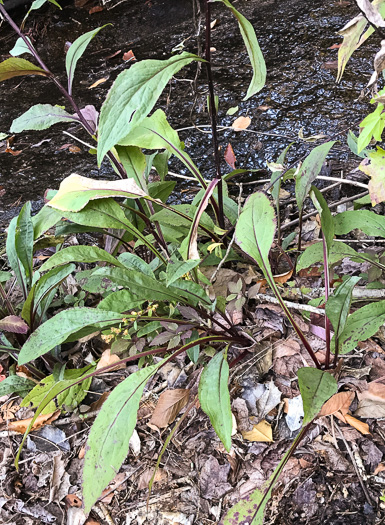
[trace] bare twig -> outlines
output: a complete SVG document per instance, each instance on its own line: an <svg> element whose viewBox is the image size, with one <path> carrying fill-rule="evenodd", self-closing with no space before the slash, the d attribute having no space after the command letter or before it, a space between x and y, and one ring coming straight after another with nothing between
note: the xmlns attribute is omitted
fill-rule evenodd
<svg viewBox="0 0 385 525"><path fill-rule="evenodd" d="M359 481L368 503L372 507L373 503L368 491L363 480L352 451L339 426L336 422L335 425L345 445L347 451L349 455L355 471L357 475Z"/></svg>
<svg viewBox="0 0 385 525"><path fill-rule="evenodd" d="M328 205L329 209L337 207L342 204L358 199L366 195L367 195L368 191L364 192L354 196L348 197L334 203ZM286 224L281 226L281 230L284 230L296 225L299 223L299 219L295 219ZM303 219L307 219L313 216L317 215L318 211L316 210L315 210L303 216Z"/></svg>

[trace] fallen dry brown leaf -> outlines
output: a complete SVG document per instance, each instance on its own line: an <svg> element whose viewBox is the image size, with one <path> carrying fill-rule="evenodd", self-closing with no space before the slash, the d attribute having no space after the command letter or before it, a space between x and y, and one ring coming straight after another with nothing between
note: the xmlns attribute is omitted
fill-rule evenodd
<svg viewBox="0 0 385 525"><path fill-rule="evenodd" d="M334 395L324 404L319 414L319 417L331 415L338 411L344 415L349 411L349 408L354 398L354 392L348 392L341 392Z"/></svg>
<svg viewBox="0 0 385 525"><path fill-rule="evenodd" d="M154 468L147 468L139 477L137 484L137 489L142 490L148 488L149 483L154 473ZM165 483L168 481L168 475L164 469L158 468L156 471L154 478L154 484Z"/></svg>
<svg viewBox="0 0 385 525"><path fill-rule="evenodd" d="M185 407L189 399L190 389L175 389L173 390L165 390L160 396L149 423L159 428L167 427L169 424L173 422L183 407Z"/></svg>
<svg viewBox="0 0 385 525"><path fill-rule="evenodd" d="M41 415L37 417L30 431L36 430L42 426L47 425L56 420L59 416L62 411L58 410L52 413ZM25 419L11 422L7 425L7 429L24 434L26 431L33 418L29 418Z"/></svg>
<svg viewBox="0 0 385 525"><path fill-rule="evenodd" d="M106 366L111 365L115 363L121 359L115 354L111 354L111 349L106 349L102 354L102 355L97 365L96 370L98 370ZM116 370L121 369L126 367L126 364L122 364L110 370Z"/></svg>
<svg viewBox="0 0 385 525"><path fill-rule="evenodd" d="M273 442L272 431L272 426L264 420L257 424L253 426L253 429L249 431L243 431L242 434L243 438L249 441L262 442Z"/></svg>
<svg viewBox="0 0 385 525"><path fill-rule="evenodd" d="M365 435L367 434L371 434L369 430L369 426L368 424L363 422L348 414L344 416L347 423L354 428L360 432Z"/></svg>
<svg viewBox="0 0 385 525"><path fill-rule="evenodd" d="M124 53L123 57L122 57L124 61L127 61L136 60L136 58L132 50L127 51L129 52Z"/></svg>
<svg viewBox="0 0 385 525"><path fill-rule="evenodd" d="M224 158L228 165L233 169L235 169L236 158L235 154L231 145L231 143L229 143L225 151Z"/></svg>
<svg viewBox="0 0 385 525"><path fill-rule="evenodd" d="M236 131L241 131L248 128L251 122L251 118L250 117L246 117L240 116L233 122L231 127Z"/></svg>
<svg viewBox="0 0 385 525"><path fill-rule="evenodd" d="M368 389L362 392L358 392L357 395L359 402L355 415L360 417L371 418L378 418L385 417L385 384L378 382L371 381L373 382L368 383Z"/></svg>
<svg viewBox="0 0 385 525"><path fill-rule="evenodd" d="M65 504L66 502L67 507L71 507L80 508L82 505L82 500L74 494L69 494L64 498Z"/></svg>

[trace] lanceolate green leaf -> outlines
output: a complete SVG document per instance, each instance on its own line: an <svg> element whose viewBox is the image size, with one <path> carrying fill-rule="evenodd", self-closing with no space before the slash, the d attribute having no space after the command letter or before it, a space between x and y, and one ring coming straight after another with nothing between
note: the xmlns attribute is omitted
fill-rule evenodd
<svg viewBox="0 0 385 525"><path fill-rule="evenodd" d="M232 12L238 21L241 34L243 39L250 59L253 70L253 77L244 100L248 99L260 91L264 87L266 80L266 65L256 37L254 29L252 25L242 14L238 12L228 0L216 0L218 1L222 1Z"/></svg>
<svg viewBox="0 0 385 525"><path fill-rule="evenodd" d="M310 246L304 251L299 260L297 266L297 272L314 264L323 262L323 244L321 241ZM336 241L333 241L330 248L328 259L330 265L336 263L346 257L357 257L358 253L348 245L344 243Z"/></svg>
<svg viewBox="0 0 385 525"><path fill-rule="evenodd" d="M25 300L27 297L27 284L25 271L23 266L17 255L15 238L16 236L17 216L11 220L8 229L6 244L6 252L9 264L14 272L18 283L22 290Z"/></svg>
<svg viewBox="0 0 385 525"><path fill-rule="evenodd" d="M25 393L32 389L36 384L36 383L23 377L15 375L8 377L0 382L0 397L9 394L18 393L21 395L25 395Z"/></svg>
<svg viewBox="0 0 385 525"><path fill-rule="evenodd" d="M25 272L27 283L30 284L32 280L32 275L33 271L32 267L33 261L33 254L34 232L31 216L31 203L28 201L21 210L17 219L15 237L15 246L17 255L23 266Z"/></svg>
<svg viewBox="0 0 385 525"><path fill-rule="evenodd" d="M20 455L26 439L30 432L37 418L44 410L47 405L54 399L63 392L70 388L75 384L80 382L82 379L72 378L74 379L60 380L53 383L51 388L46 392L44 396L36 410L34 415L23 436L15 461L16 468L18 468L18 463Z"/></svg>
<svg viewBox="0 0 385 525"><path fill-rule="evenodd" d="M51 292L55 292L57 287L75 270L75 264L67 264L67 265L57 268L52 269L39 279L37 283L33 286L23 307L22 312L22 316L32 329L32 324L37 313L39 305L42 303L42 309L39 317L41 318L45 313L46 308L48 308L49 304L45 304L45 298L51 294Z"/></svg>
<svg viewBox="0 0 385 525"><path fill-rule="evenodd" d="M157 109L151 116L147 117L126 136L119 141L119 145L134 146L147 149L161 149L165 148L164 140L154 133L154 130L178 148L181 148L181 143L177 132L170 125L167 120L165 113L161 109Z"/></svg>
<svg viewBox="0 0 385 525"><path fill-rule="evenodd" d="M137 255L133 253L127 252L122 252L118 257L119 262L123 265L124 268L136 270L151 277L155 279L155 275L149 264L146 263L142 258Z"/></svg>
<svg viewBox="0 0 385 525"><path fill-rule="evenodd" d="M355 229L358 229L362 231L367 235L385 238L385 217L369 210L354 210L350 211L346 211L338 214L334 217L335 235L345 235Z"/></svg>
<svg viewBox="0 0 385 525"><path fill-rule="evenodd" d="M182 68L193 61L202 59L190 53L184 53L174 56L167 60L145 60L135 64L118 76L107 96L100 113L98 151L97 157L99 166L108 151L125 137L149 114L170 78Z"/></svg>
<svg viewBox="0 0 385 525"><path fill-rule="evenodd" d="M198 284L193 281L180 279L173 283L173 285L169 286L168 289L172 289L174 292L178 292L184 300L185 303L195 306L199 303L203 304L210 309L214 308L214 304L212 303L204 289Z"/></svg>
<svg viewBox="0 0 385 525"><path fill-rule="evenodd" d="M322 231L326 244L328 253L330 250L333 242L334 236L334 227L333 218L327 203L324 198L321 192L314 186L311 186L310 196L320 216L321 220L321 225Z"/></svg>
<svg viewBox="0 0 385 525"><path fill-rule="evenodd" d="M128 453L129 442L136 424L139 405L144 388L147 382L160 365L153 365L132 374L115 388L106 400L91 429L87 444L83 472L83 501L87 515L103 490L116 475Z"/></svg>
<svg viewBox="0 0 385 525"><path fill-rule="evenodd" d="M63 212L62 215L73 222L85 226L126 230L148 247L162 262L167 262L162 255L154 246L127 218L117 202L110 198L105 198L98 200L92 201L79 212Z"/></svg>
<svg viewBox="0 0 385 525"><path fill-rule="evenodd" d="M26 53L31 54L31 52L29 48L22 38L20 38L22 37L18 38L14 46L9 52L12 56L17 56ZM30 38L26 37L30 43L31 43Z"/></svg>
<svg viewBox="0 0 385 525"><path fill-rule="evenodd" d="M383 113L384 105L380 103L377 107L375 111L368 115L360 124L361 131L358 137L357 144L357 154L361 153L364 148L369 144L373 137L377 141L381 141L381 137L385 126L385 114Z"/></svg>
<svg viewBox="0 0 385 525"><path fill-rule="evenodd" d="M38 75L47 76L47 74L44 70L30 62L24 59L20 58L10 58L0 63L0 82L17 76L28 75Z"/></svg>
<svg viewBox="0 0 385 525"><path fill-rule="evenodd" d="M326 401L337 392L338 387L335 379L330 373L314 368L306 367L298 370L298 382L303 402L304 414L303 425L310 423L317 415Z"/></svg>
<svg viewBox="0 0 385 525"><path fill-rule="evenodd" d="M32 221L34 229L34 240L38 239L42 235L52 227L58 223L62 217L62 215L59 211L52 208L48 206L44 206L37 214L32 217Z"/></svg>
<svg viewBox="0 0 385 525"><path fill-rule="evenodd" d="M38 104L31 107L29 110L13 121L10 129L11 133L19 133L26 130L43 130L48 128L57 123L78 121L78 119L68 113L60 107L47 104Z"/></svg>
<svg viewBox="0 0 385 525"><path fill-rule="evenodd" d="M235 230L235 239L240 248L257 262L263 272L266 279L285 313L317 367L320 366L318 361L309 343L284 302L275 283L268 258L270 249L272 245L275 233L276 221L273 207L265 194L261 193L255 193L247 200L238 220Z"/></svg>
<svg viewBox="0 0 385 525"><path fill-rule="evenodd" d="M92 376L59 394L58 395L56 404L53 400L46 405L40 414L46 414L51 413L64 406L69 409L74 409L85 397L92 381ZM54 375L49 375L33 388L23 400L20 406L34 408L38 407L56 382ZM81 369L69 369L64 371L63 380L68 381L78 380L83 376L87 375L95 369L95 366L87 366Z"/></svg>
<svg viewBox="0 0 385 525"><path fill-rule="evenodd" d="M67 339L73 333L87 326L97 323L102 323L111 322L111 324L115 324L121 321L122 317L115 312L84 307L85 308L74 308L67 310L63 310L40 326L32 333L20 351L18 363L20 365L24 364L43 355Z"/></svg>
<svg viewBox="0 0 385 525"><path fill-rule="evenodd" d="M236 241L240 248L254 259L258 264L266 276L273 280L272 274L268 258L269 252L273 243L276 225L276 221L274 211L267 197L262 193L255 193L248 198L237 223L235 230L235 235Z"/></svg>
<svg viewBox="0 0 385 525"><path fill-rule="evenodd" d="M124 268L124 265L117 259L106 251L96 246L71 246L60 251L54 254L40 267L39 271L43 272L57 266L71 262L90 263L101 262L105 262L111 265Z"/></svg>
<svg viewBox="0 0 385 525"><path fill-rule="evenodd" d="M350 310L352 299L352 293L354 287L361 278L352 276L345 280L337 289L331 297L327 301L325 308L325 312L328 318L329 318L334 330L334 347L338 347L338 343L340 336L344 329Z"/></svg>
<svg viewBox="0 0 385 525"><path fill-rule="evenodd" d="M94 30L88 32L82 35L74 41L68 50L66 57L66 68L68 80L68 91L70 95L72 91L72 85L75 69L78 61L81 57L89 44L99 31L105 27L110 24L107 24Z"/></svg>
<svg viewBox="0 0 385 525"><path fill-rule="evenodd" d="M320 172L323 164L332 146L334 145L335 141L330 141L314 148L304 161L296 177L295 190L297 203L300 210L302 210L304 202L309 192L311 185Z"/></svg>
<svg viewBox="0 0 385 525"><path fill-rule="evenodd" d="M202 410L209 416L212 426L228 452L231 450L232 417L229 390L228 391L229 369L226 357L223 352L218 352L210 361L202 373L199 384L198 395Z"/></svg>
<svg viewBox="0 0 385 525"><path fill-rule="evenodd" d="M146 167L146 158L144 154L139 147L135 146L117 146L116 150L119 156L119 159L123 166L129 178L133 178L138 186L144 191L148 194L148 190L144 175Z"/></svg>
<svg viewBox="0 0 385 525"><path fill-rule="evenodd" d="M118 285L129 289L130 292L136 295L140 298L145 298L157 301L165 300L172 301L178 301L182 299L181 294L171 288L173 287L167 287L158 280L142 273L138 271L118 268L101 268L93 272L93 275L102 275Z"/></svg>
<svg viewBox="0 0 385 525"><path fill-rule="evenodd" d="M187 261L169 261L166 270L166 281L168 287L170 285L197 266L200 262L200 260L191 260Z"/></svg>
<svg viewBox="0 0 385 525"><path fill-rule="evenodd" d="M122 289L115 292L113 292L100 302L97 307L100 309L112 311L122 313L131 310L135 308L140 308L145 301L145 299L141 299L137 296L126 289Z"/></svg>
<svg viewBox="0 0 385 525"><path fill-rule="evenodd" d="M364 341L376 334L385 321L385 301L381 301L369 304L357 310L348 317L345 327L340 337L339 344L341 348L340 353L344 354L349 352L354 349L359 342Z"/></svg>

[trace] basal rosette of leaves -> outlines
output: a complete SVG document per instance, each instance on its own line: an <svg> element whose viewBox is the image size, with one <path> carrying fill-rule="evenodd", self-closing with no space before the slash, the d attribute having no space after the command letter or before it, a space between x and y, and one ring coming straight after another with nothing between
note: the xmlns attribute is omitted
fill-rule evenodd
<svg viewBox="0 0 385 525"><path fill-rule="evenodd" d="M313 184L336 140L328 140L312 149L298 165L285 169L287 148L277 156L271 179L272 199L262 192L253 193L242 205L231 196L227 182L239 174L237 170L223 177L217 164L216 177L210 181L201 172L161 109L153 110L165 86L182 68L204 59L191 53L176 54L165 60L142 60L117 76L99 112L92 105L79 109L73 96L76 65L102 26L76 39L66 57L67 87L62 86L41 60L30 39L17 29L19 40L13 51L14 55L28 51L38 65L21 58L11 57L0 64L0 81L23 75L53 80L66 100L67 108L38 103L12 122L11 133L46 129L58 122L79 122L94 141L99 165L106 156L119 177L112 181L92 179L73 174L63 180L58 190L47 191L45 206L33 217L29 202L11 222L7 232L6 251L10 272L0 272L0 288L5 314L0 320L0 348L25 367L39 384L10 375L0 389L1 394L23 393L23 405L32 404L36 412L23 438L15 463L36 418L57 406L63 411L74 408L83 400L94 376L131 362L138 363L138 371L129 375L114 389L102 407L90 431L83 469L83 499L87 514L125 461L143 391L162 366L184 353L201 370L197 398L227 452L232 448L233 420L229 390L230 358L235 348L251 348L250 334L230 317L227 302L234 300L240 312L246 302L242 285L234 284L230 297L208 297L209 280L203 272L204 267L239 261L252 264L261 272L314 365L298 370L298 381L305 412L302 429L265 486L228 510L221 522L225 525L240 523L263 523L264 509L280 473L325 402L338 390L332 371L340 356L354 349L358 343L374 335L385 320L385 300L353 309L353 296L359 277L349 277L332 290L330 272L344 257L368 262L383 270L383 263L360 253L338 239L357 227L368 235L385 238L384 218L366 210L354 210L333 216L323 195ZM283 298L269 262L273 243L281 245L279 190L284 177L294 177L297 206L301 222L305 201L313 203L321 222L321 239L304 250L297 262L297 272L314 264L322 265L325 285L325 362L321 362ZM367 155L360 167L373 178L369 187L372 204L383 200L381 185L384 153L379 147L375 152L366 149L372 137L380 141L384 121L382 101L377 99L377 110L364 121L360 137L350 136L350 146L358 155ZM65 346L97 333L121 357L98 369L96 363L78 370L69 369L60 357ZM227 0L215 0L227 7L237 20L254 71L244 101L259 92L266 83L265 63L252 24ZM192 204L167 204L176 182L167 179L168 161L172 155L189 171L201 188ZM97 245L68 245L69 236L90 233L103 240L103 248ZM56 252L37 266L35 257L41 247L54 246ZM15 281L23 302L13 305L8 292ZM76 295L64 292L69 276L77 282L79 291ZM354 46L351 42L342 50L344 64ZM150 170L156 170L160 180L151 183ZM6 21L13 22L1 4L0 11ZM354 36L364 26L354 23ZM216 137L214 122L211 133Z"/></svg>

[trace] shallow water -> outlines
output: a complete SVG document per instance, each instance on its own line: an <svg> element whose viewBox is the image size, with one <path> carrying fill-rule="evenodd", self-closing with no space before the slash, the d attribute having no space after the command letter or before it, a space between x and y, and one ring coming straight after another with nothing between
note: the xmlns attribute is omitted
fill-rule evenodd
<svg viewBox="0 0 385 525"><path fill-rule="evenodd" d="M251 117L252 123L249 129L267 134L225 130L220 133L220 142L225 147L230 141L236 154L238 168L266 168L266 160L275 160L282 149L293 140L297 141L288 157L294 159L313 146L298 141L298 132L302 128L305 136L321 133L331 135L357 123L370 109L367 96L362 102L356 101L371 74L371 61L377 45L375 38L351 60L340 85L335 84L336 71L327 64L337 59L337 50L328 49L342 39L335 33L356 14L354 6L347 7L333 1L317 0L310 2L291 0L285 2L244 0L234 4L254 24L267 64L268 76L265 88L249 101L242 102L251 76L250 66L236 23L221 5L214 3L214 17L219 21L213 32L213 60L216 91L220 99L218 123L227 127L240 115ZM122 59L122 53L132 49L137 59L169 57L174 46L184 40L185 50L196 52L196 41L192 19L192 0L179 1L167 0L129 0L112 9L89 15L88 10L67 5L61 12L50 6L31 16L27 29L31 29L38 49L47 65L65 82L65 41L72 41L81 34L106 23L114 24L103 29L92 42L85 57L79 61L75 77L74 96L80 105L93 104L99 109L113 80L128 65ZM77 126L58 125L46 131L23 133L15 137L12 148L22 152L17 156L2 152L0 156L1 222L5 224L25 200L32 200L39 207L46 188L57 188L61 180L73 172L91 177L114 178L114 173L106 161L98 170L95 159L81 144L79 153L71 153L65 144L78 145L73 139L62 132L66 130L88 142L90 138ZM191 66L177 75L160 99L172 125L177 128L192 126L191 111L195 125L208 125L208 114L202 110L207 94L204 70L199 78L196 101L192 83L196 66ZM36 103L64 104L62 97L46 79L20 77L1 83L0 132L6 132L15 118ZM214 173L210 136L194 129L180 133L190 154L208 179ZM16 38L4 24L0 29L1 60L5 59ZM353 156L347 153L345 132L333 155L340 166L348 167ZM171 170L188 175L182 166L173 161ZM239 112L231 117L225 115L228 108L239 105ZM90 90L90 85L105 77L105 82ZM23 13L16 13L16 21L21 22ZM118 56L108 58L120 49Z"/></svg>

